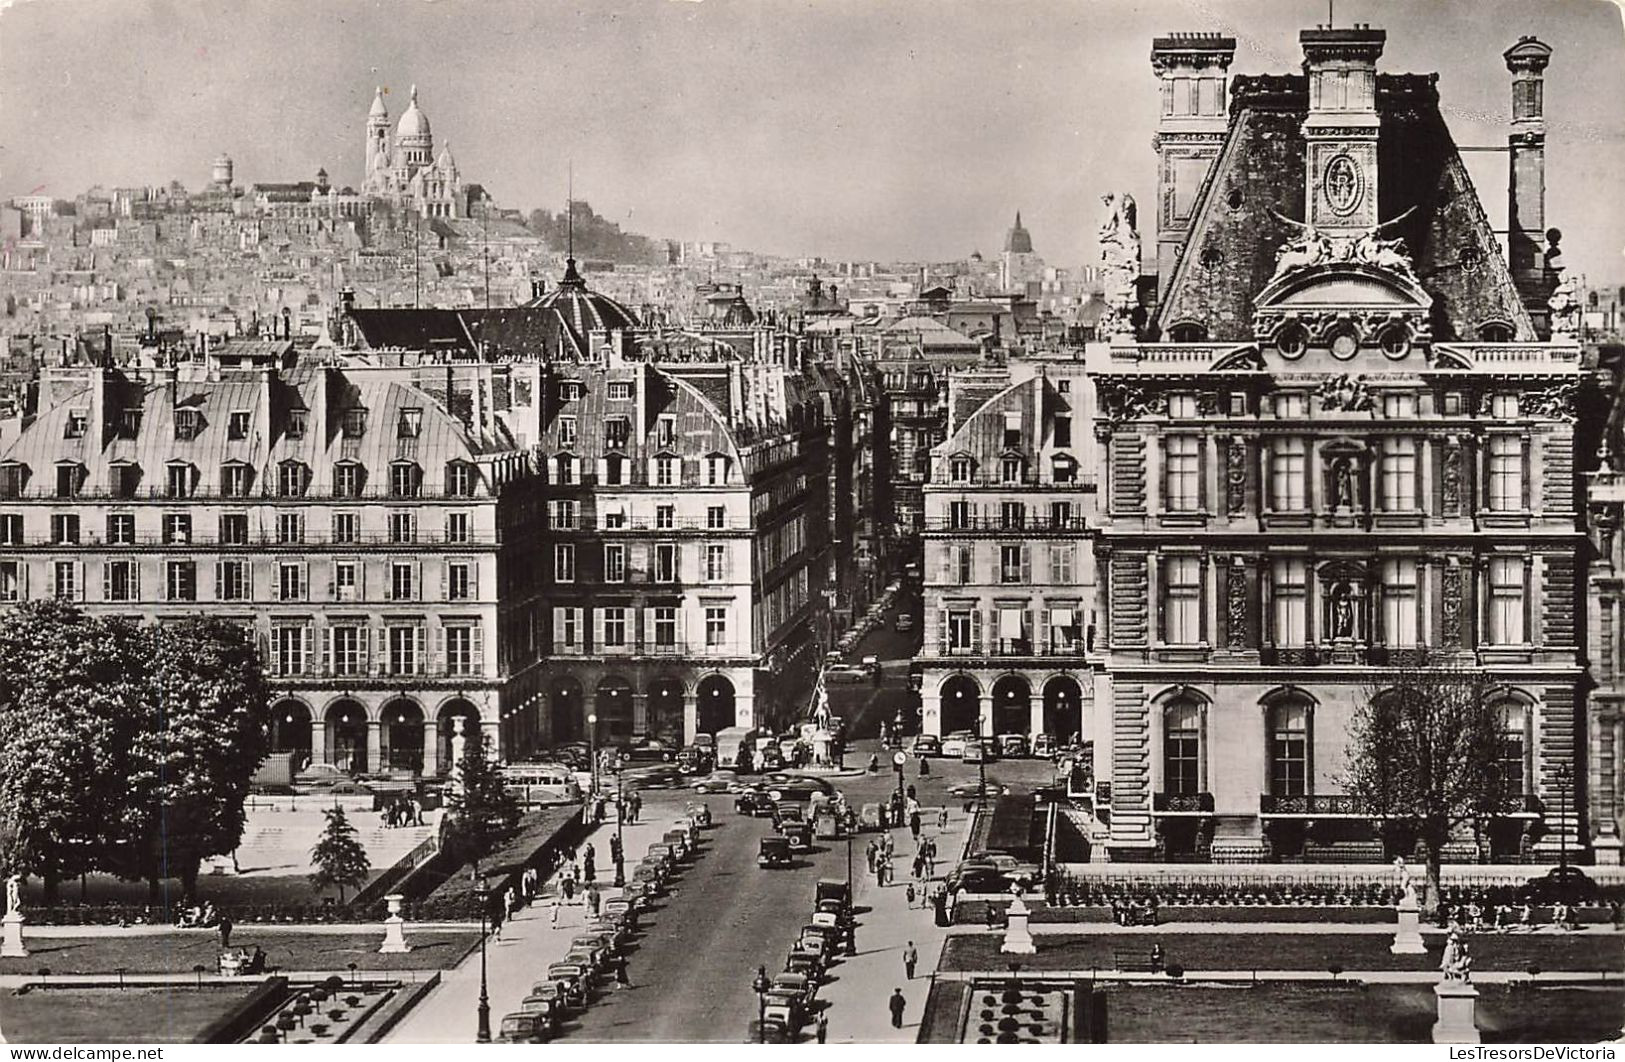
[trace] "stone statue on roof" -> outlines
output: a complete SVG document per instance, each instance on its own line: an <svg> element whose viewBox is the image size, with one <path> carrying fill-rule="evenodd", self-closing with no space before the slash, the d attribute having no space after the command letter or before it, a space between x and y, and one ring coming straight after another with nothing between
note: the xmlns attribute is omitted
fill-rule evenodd
<svg viewBox="0 0 1625 1062"><path fill-rule="evenodd" d="M1137 229L1137 209L1134 199L1127 193L1108 193L1102 196L1103 216L1099 231L1099 238L1102 267L1103 295L1108 307L1101 317L1100 327L1104 334L1133 331L1133 314L1138 302L1137 288L1141 267L1141 239Z"/></svg>

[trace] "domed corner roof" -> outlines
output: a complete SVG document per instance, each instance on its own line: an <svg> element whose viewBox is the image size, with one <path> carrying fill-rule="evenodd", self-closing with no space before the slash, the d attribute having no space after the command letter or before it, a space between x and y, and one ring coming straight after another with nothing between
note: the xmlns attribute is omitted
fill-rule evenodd
<svg viewBox="0 0 1625 1062"><path fill-rule="evenodd" d="M416 85L412 89L409 105L399 120L396 132L397 138L426 137L431 135L430 123L418 105Z"/></svg>
<svg viewBox="0 0 1625 1062"><path fill-rule="evenodd" d="M598 330L630 330L639 327L636 317L628 308L609 296L590 290L576 270L575 258L568 258L565 275L557 287L527 304L532 308L552 310L578 338L585 338L587 333Z"/></svg>
<svg viewBox="0 0 1625 1062"><path fill-rule="evenodd" d="M375 97L369 112L369 117L383 117L387 118L388 114L387 107L383 98L384 90L382 86L378 86L375 91Z"/></svg>

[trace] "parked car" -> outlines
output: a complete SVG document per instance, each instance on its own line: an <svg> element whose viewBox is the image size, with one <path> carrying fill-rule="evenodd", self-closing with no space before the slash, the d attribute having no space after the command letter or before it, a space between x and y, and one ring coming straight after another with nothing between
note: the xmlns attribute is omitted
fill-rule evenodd
<svg viewBox="0 0 1625 1062"><path fill-rule="evenodd" d="M687 774L699 774L707 772L712 769L712 762L710 754L704 747L696 745L684 746L676 753L675 762L680 773Z"/></svg>
<svg viewBox="0 0 1625 1062"><path fill-rule="evenodd" d="M962 871L980 868L991 868L1014 880L1026 885L1034 884L1040 880L1042 871L1039 865L1018 859L1010 854L1001 852L984 852L976 855L958 864L954 869Z"/></svg>
<svg viewBox="0 0 1625 1062"><path fill-rule="evenodd" d="M1025 758L1028 754L1028 744L1026 735L1018 733L1008 733L998 736L998 747L1001 755L1006 758Z"/></svg>
<svg viewBox="0 0 1625 1062"><path fill-rule="evenodd" d="M781 835L787 840L792 851L804 852L812 850L813 830L811 824L803 821L786 822L781 828Z"/></svg>
<svg viewBox="0 0 1625 1062"><path fill-rule="evenodd" d="M759 843L757 862L758 867L763 868L788 867L794 865L789 840L783 836L763 837Z"/></svg>
<svg viewBox="0 0 1625 1062"><path fill-rule="evenodd" d="M914 738L911 748L913 755L918 758L943 755L943 745L941 739L933 735L920 734Z"/></svg>
<svg viewBox="0 0 1625 1062"><path fill-rule="evenodd" d="M521 1012L507 1015L502 1018L496 1039L500 1043L534 1043L545 1042L551 1038L549 1015L542 1013L525 1013Z"/></svg>
<svg viewBox="0 0 1625 1062"><path fill-rule="evenodd" d="M900 612L896 618L894 626L896 631L901 632L908 632L913 630L915 626L915 620L912 613L904 612Z"/></svg>
<svg viewBox="0 0 1625 1062"><path fill-rule="evenodd" d="M1599 891L1597 884L1578 867L1570 865L1552 868L1547 874L1529 879L1521 893L1537 903L1567 903L1571 904L1595 901Z"/></svg>
<svg viewBox="0 0 1625 1062"><path fill-rule="evenodd" d="M785 971L773 977L773 991L782 992L799 997L803 1008L810 1008L816 997L817 986L814 980L802 974Z"/></svg>
<svg viewBox="0 0 1625 1062"><path fill-rule="evenodd" d="M991 758L987 754L987 748L983 742L975 741L970 741L963 746L962 761L967 764L972 764L989 762Z"/></svg>
<svg viewBox="0 0 1625 1062"><path fill-rule="evenodd" d="M560 962L549 965L546 972L548 979L560 985L572 1010L579 1010L586 1006L591 994L590 987L591 973L587 968L576 963Z"/></svg>
<svg viewBox="0 0 1625 1062"><path fill-rule="evenodd" d="M736 798L735 805L736 812L743 815L756 816L770 816L774 814L776 805L774 800L768 793L758 790L749 790L739 794Z"/></svg>
<svg viewBox="0 0 1625 1062"><path fill-rule="evenodd" d="M946 758L962 758L967 745L976 740L973 732L966 730L960 730L949 733L942 739L940 754Z"/></svg>
<svg viewBox="0 0 1625 1062"><path fill-rule="evenodd" d="M825 680L832 683L849 683L867 681L870 676L869 671L857 664L841 663L825 668Z"/></svg>
<svg viewBox="0 0 1625 1062"><path fill-rule="evenodd" d="M975 894L1007 894L1017 882L996 868L988 866L974 866L961 870L950 871L945 877L945 884L950 894L962 891Z"/></svg>
<svg viewBox="0 0 1625 1062"><path fill-rule="evenodd" d="M1042 733L1034 736L1032 740L1031 754L1038 758L1052 758L1059 753L1059 743L1053 735Z"/></svg>
<svg viewBox="0 0 1625 1062"><path fill-rule="evenodd" d="M977 782L962 783L949 788L949 795L969 801L977 798L979 792L988 799L994 799L1009 792L1009 787L991 780L986 783L984 788Z"/></svg>
<svg viewBox="0 0 1625 1062"><path fill-rule="evenodd" d="M761 750L758 756L757 763L760 770L782 770L786 764L785 759L777 745L773 744Z"/></svg>
<svg viewBox="0 0 1625 1062"><path fill-rule="evenodd" d="M631 746L620 755L622 763L674 762L678 751L671 745L659 739L650 738Z"/></svg>

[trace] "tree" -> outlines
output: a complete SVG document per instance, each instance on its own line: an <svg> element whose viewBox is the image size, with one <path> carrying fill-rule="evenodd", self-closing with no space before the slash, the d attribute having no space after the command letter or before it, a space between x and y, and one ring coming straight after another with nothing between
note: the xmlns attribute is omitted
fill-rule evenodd
<svg viewBox="0 0 1625 1062"><path fill-rule="evenodd" d="M504 786L499 767L489 756L487 740L483 732L475 732L466 742L463 756L457 765L457 782L450 790L447 813L451 818L450 839L466 860L478 860L493 851L517 832L521 811L517 802Z"/></svg>
<svg viewBox="0 0 1625 1062"><path fill-rule="evenodd" d="M333 887L339 889L339 903L345 902L346 887L359 889L366 883L371 871L369 856L357 838L355 827L350 824L342 807L337 806L325 811L326 825L322 836L312 850L312 865L318 868L309 878L318 891Z"/></svg>
<svg viewBox="0 0 1625 1062"><path fill-rule="evenodd" d="M131 857L155 892L160 878L180 877L186 904L194 901L199 864L206 857L231 853L240 843L245 822L244 806L253 774L269 752L269 689L250 634L238 624L210 616L143 628L147 649L143 694L144 724L133 743L121 829Z"/></svg>
<svg viewBox="0 0 1625 1062"><path fill-rule="evenodd" d="M1390 672L1386 681L1367 687L1351 723L1346 786L1385 832L1419 840L1426 851L1427 911L1434 911L1438 902L1442 850L1461 825L1479 822L1504 806L1511 794L1498 769L1506 746L1501 709L1490 697L1490 682L1482 671L1435 656Z"/></svg>

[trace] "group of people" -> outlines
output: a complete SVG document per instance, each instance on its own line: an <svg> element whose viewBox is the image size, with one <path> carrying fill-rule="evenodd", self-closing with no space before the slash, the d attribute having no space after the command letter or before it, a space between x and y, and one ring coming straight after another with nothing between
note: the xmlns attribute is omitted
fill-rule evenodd
<svg viewBox="0 0 1625 1062"><path fill-rule="evenodd" d="M1437 911L1440 926L1481 931L1512 932L1517 931L1534 931L1546 924L1561 930L1575 930L1580 928L1574 907L1559 901L1551 906L1551 919L1543 923L1539 920L1538 909L1527 902L1520 904L1481 904L1475 901L1462 904L1441 903ZM1615 918L1616 927L1621 921Z"/></svg>
<svg viewBox="0 0 1625 1062"><path fill-rule="evenodd" d="M201 905L195 905L182 911L176 923L176 928L184 929L201 928L214 928L221 924L222 917L211 900Z"/></svg>
<svg viewBox="0 0 1625 1062"><path fill-rule="evenodd" d="M415 795L407 794L390 801L384 807L380 817L385 827L392 828L424 825L422 804Z"/></svg>
<svg viewBox="0 0 1625 1062"><path fill-rule="evenodd" d="M1123 900L1113 897L1110 903L1113 920L1117 925L1126 926L1157 925L1159 902L1154 893L1143 899L1135 896Z"/></svg>

